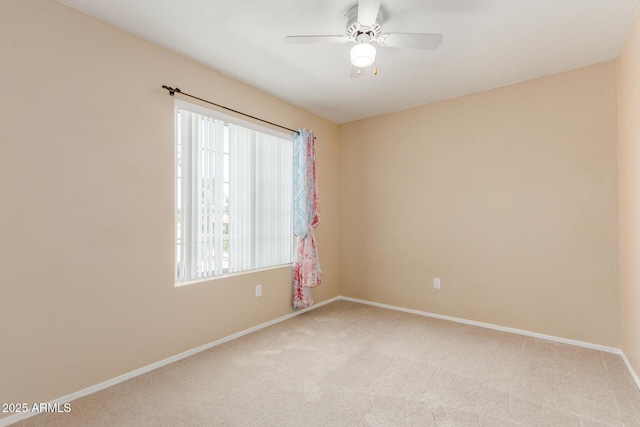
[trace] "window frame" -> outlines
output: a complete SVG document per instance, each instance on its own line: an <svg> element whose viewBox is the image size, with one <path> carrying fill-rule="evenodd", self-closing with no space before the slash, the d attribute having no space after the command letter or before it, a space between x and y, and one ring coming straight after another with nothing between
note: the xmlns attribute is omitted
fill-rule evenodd
<svg viewBox="0 0 640 427"><path fill-rule="evenodd" d="M200 278L178 281L176 270L178 235L177 237L178 219L177 211L178 205L178 195L177 180L178 168L177 162L178 154L178 119L177 110L182 109L218 120L224 122L225 128L229 123L289 141L293 145L293 136L292 134L261 125L196 104L177 99L174 99L173 113L174 121L174 135L173 142L174 150L173 163L174 167L173 182L174 188L173 215L174 219L173 258L173 275L174 287L178 287L242 275L282 268L291 267L294 261L295 241L293 217L290 226L290 234L292 242L290 254L289 258L289 262L277 265L255 268L248 270L229 273L227 268L224 273ZM291 161L293 167L293 155ZM293 186L291 197L293 198Z"/></svg>

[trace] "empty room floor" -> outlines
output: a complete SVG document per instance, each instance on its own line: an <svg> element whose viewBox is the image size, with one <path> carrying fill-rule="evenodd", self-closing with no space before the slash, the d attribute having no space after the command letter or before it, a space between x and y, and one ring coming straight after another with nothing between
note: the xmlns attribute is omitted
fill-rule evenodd
<svg viewBox="0 0 640 427"><path fill-rule="evenodd" d="M44 414L22 421L23 426L181 426L491 426L640 426L640 393L619 355L344 301L337 301L72 402L72 411L67 414Z"/></svg>

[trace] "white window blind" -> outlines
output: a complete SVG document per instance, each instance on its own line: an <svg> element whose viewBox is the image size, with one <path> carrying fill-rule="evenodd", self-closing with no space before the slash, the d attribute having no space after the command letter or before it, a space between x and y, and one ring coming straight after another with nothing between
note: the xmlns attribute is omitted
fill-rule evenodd
<svg viewBox="0 0 640 427"><path fill-rule="evenodd" d="M192 281L224 274L240 272L290 263L292 254L292 140L255 129L254 125L245 126L239 121L232 123L222 115L212 112L205 114L198 108L190 109L180 106L176 110L176 282Z"/></svg>

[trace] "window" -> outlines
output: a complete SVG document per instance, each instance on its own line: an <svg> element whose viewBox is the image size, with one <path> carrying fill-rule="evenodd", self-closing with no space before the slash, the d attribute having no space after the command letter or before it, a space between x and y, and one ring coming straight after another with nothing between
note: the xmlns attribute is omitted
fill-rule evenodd
<svg viewBox="0 0 640 427"><path fill-rule="evenodd" d="M290 263L292 258L292 138L222 114L176 100L176 282L190 281Z"/></svg>

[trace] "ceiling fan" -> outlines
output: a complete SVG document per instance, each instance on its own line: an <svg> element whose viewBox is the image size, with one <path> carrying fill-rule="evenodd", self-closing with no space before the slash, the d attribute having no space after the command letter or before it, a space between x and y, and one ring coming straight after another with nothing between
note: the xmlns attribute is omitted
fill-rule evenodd
<svg viewBox="0 0 640 427"><path fill-rule="evenodd" d="M381 33L381 26L384 16L380 6L381 0L359 0L358 4L349 9L344 16L347 22L346 35L331 35L311 36L307 35L286 37L285 41L289 43L343 43L352 42L357 43L351 48L350 55L352 65L351 78L363 76L366 68L374 65L374 74L378 74L375 66L376 50L372 42L377 42L379 46L435 50L442 42L442 34L412 33Z"/></svg>

